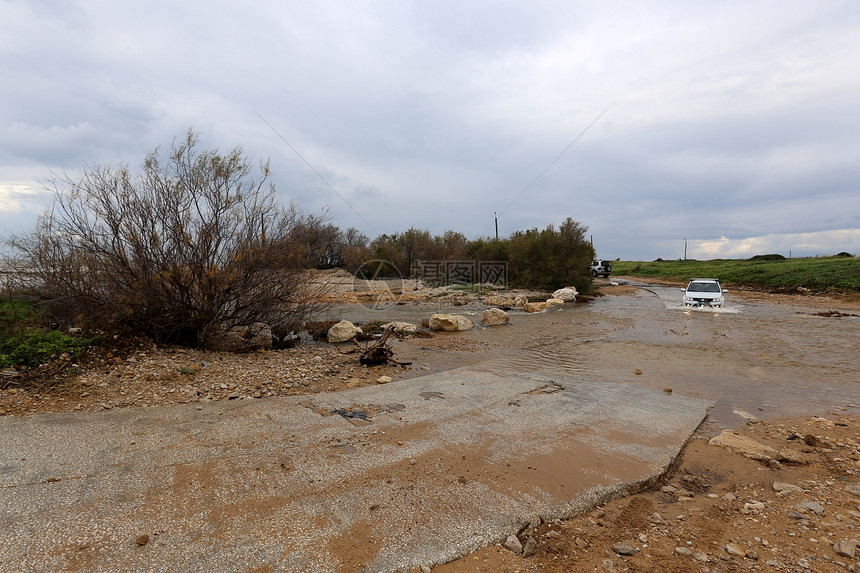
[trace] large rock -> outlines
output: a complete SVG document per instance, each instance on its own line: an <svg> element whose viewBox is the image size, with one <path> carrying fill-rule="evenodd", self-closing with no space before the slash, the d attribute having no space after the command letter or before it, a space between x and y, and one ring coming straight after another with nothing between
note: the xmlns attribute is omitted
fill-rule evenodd
<svg viewBox="0 0 860 573"><path fill-rule="evenodd" d="M430 319L429 326L432 330L441 331L460 331L472 329L473 324L469 319L462 315L440 314L434 314Z"/></svg>
<svg viewBox="0 0 860 573"><path fill-rule="evenodd" d="M856 542L852 541L843 540L835 543L833 547L834 552L841 556L846 557L850 559L854 559L857 552L857 546Z"/></svg>
<svg viewBox="0 0 860 573"><path fill-rule="evenodd" d="M548 309L550 305L546 302L527 302L523 305L523 309L527 312L531 313L544 311Z"/></svg>
<svg viewBox="0 0 860 573"><path fill-rule="evenodd" d="M494 325L507 324L510 320L510 315L506 312L498 308L490 308L482 312L481 319L481 324L490 325Z"/></svg>
<svg viewBox="0 0 860 573"><path fill-rule="evenodd" d="M709 445L725 447L736 451L742 454L746 454L756 456L762 456L773 457L777 454L776 450L753 439L742 435L732 430L723 430L720 434L709 441Z"/></svg>
<svg viewBox="0 0 860 573"><path fill-rule="evenodd" d="M331 343L338 343L351 340L363 332L360 328L356 326L351 322L346 320L342 320L331 327L327 333L327 340Z"/></svg>
<svg viewBox="0 0 860 573"><path fill-rule="evenodd" d="M560 306L564 305L565 301L560 299L554 298L550 298L546 300L548 307Z"/></svg>
<svg viewBox="0 0 860 573"><path fill-rule="evenodd" d="M578 295L578 291L573 287L566 287L557 290L553 292L552 297L554 299L559 299L566 302L569 301L575 301Z"/></svg>
<svg viewBox="0 0 860 573"><path fill-rule="evenodd" d="M482 301L485 305L493 307L522 307L527 302L527 298L522 295L515 296L495 295L490 295L485 297L484 297Z"/></svg>
<svg viewBox="0 0 860 573"><path fill-rule="evenodd" d="M207 348L218 351L243 352L259 349L271 349L273 340L271 328L265 323L254 323L247 326L236 326L227 331L218 332L212 335L207 343Z"/></svg>

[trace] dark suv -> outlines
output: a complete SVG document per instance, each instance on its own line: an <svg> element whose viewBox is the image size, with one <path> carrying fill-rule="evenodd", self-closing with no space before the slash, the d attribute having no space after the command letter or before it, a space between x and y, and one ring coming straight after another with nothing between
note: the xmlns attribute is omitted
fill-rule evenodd
<svg viewBox="0 0 860 573"><path fill-rule="evenodd" d="M591 274L593 277L602 276L605 278L610 276L612 268L611 262L608 260L594 260L591 266Z"/></svg>

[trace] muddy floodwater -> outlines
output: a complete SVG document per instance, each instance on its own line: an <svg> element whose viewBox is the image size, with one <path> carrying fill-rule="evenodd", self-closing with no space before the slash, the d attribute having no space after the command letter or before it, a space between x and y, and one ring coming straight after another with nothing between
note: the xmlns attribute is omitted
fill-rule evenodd
<svg viewBox="0 0 860 573"><path fill-rule="evenodd" d="M797 305L746 302L729 292L724 310L686 309L680 306L681 292L677 287L642 285L633 295L597 297L587 304L567 304L561 309L532 314L511 310L511 325L478 328L460 333L438 333L433 339L413 339L395 344L396 359L413 362L403 379L478 363L492 371L548 374L567 381L592 380L623 383L708 399L715 404L709 416L718 423L733 428L753 418L769 418L797 414L814 414L838 407L860 412L860 318L821 317L816 313L829 310L826 302L815 298L799 299ZM331 311L338 317L360 322L372 320L400 320L417 323L437 311L464 314L477 324L484 306L443 307L429 303L411 303L374 309L366 305L342 305Z"/></svg>

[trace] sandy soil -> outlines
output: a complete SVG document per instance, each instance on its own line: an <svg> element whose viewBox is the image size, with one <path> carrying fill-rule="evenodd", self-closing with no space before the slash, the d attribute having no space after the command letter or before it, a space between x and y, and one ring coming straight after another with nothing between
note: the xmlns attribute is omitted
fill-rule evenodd
<svg viewBox="0 0 860 573"><path fill-rule="evenodd" d="M787 571L860 571L860 444L860 396L855 404L836 404L825 417L755 422L737 430L784 455L748 456L707 442L722 430L706 422L683 451L674 469L656 487L570 519L528 525L517 538L532 554L526 557L498 544L433 570L441 572L636 571L672 572ZM342 354L329 344L239 355L162 347L139 341L115 355L105 354L84 365L58 362L53 383L32 387L20 386L14 377L0 378L0 414L20 416L46 412L141 407L209 400L256 399L289 394L311 394L377 383L381 375L396 379L405 372L396 366L370 368L359 366L355 355ZM803 307L803 298L733 291L733 296ZM816 298L817 304L847 312L860 311L857 301ZM613 296L636 296L636 289L606 283L602 293ZM432 338L433 346L446 350L445 340L455 337ZM469 350L453 345L449 351Z"/></svg>
<svg viewBox="0 0 860 573"><path fill-rule="evenodd" d="M498 544L433 570L438 573L576 571L701 572L734 571L860 571L860 550L853 549L860 541L860 405L833 410L826 417L754 423L738 432L772 448L794 452L798 463L757 460L707 442L714 429L706 426L687 445L674 469L653 489L608 504L573 519L533 524L518 536L524 546L530 537L536 541L535 554L525 558Z"/></svg>

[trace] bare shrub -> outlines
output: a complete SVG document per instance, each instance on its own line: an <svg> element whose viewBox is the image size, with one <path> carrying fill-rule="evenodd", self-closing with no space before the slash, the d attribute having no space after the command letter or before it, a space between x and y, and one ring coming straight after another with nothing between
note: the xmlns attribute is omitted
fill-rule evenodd
<svg viewBox="0 0 860 573"><path fill-rule="evenodd" d="M197 149L198 135L190 130L162 162L157 149L145 159L140 174L132 174L126 166L85 167L77 177L66 175L52 179L45 186L54 193L54 205L40 217L32 233L11 242L25 257L41 288L69 321L101 327L124 327L147 334L157 341L194 345L204 344L214 334L232 326L263 322L281 333L295 328L322 304L319 289L306 266L308 253L293 244L296 230L323 226L325 218L302 215L294 205L284 208L277 199L273 185L268 184L269 166L262 162L258 180L251 177L251 167L239 146L225 154Z"/></svg>

